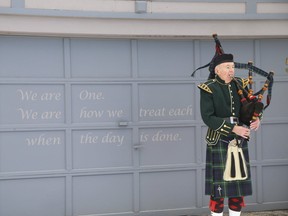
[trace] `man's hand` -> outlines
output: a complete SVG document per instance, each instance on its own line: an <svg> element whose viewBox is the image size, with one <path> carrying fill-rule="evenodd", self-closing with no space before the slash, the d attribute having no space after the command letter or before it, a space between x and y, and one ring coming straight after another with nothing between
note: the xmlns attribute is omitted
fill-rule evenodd
<svg viewBox="0 0 288 216"><path fill-rule="evenodd" d="M242 126L235 125L232 131L233 132L238 135L246 139L249 139L250 133L250 129Z"/></svg>
<svg viewBox="0 0 288 216"><path fill-rule="evenodd" d="M257 131L260 126L260 120L258 117L256 120L250 123L250 129L255 130L253 131Z"/></svg>

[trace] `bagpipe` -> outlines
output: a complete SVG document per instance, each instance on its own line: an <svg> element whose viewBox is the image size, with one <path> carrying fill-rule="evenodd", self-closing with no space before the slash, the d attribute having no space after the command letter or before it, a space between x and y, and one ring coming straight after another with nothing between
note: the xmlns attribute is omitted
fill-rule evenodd
<svg viewBox="0 0 288 216"><path fill-rule="evenodd" d="M244 69L248 70L247 87L243 87L242 83L240 83L237 79L233 77L233 82L235 82L238 89L238 93L241 98L242 108L241 106L239 121L250 127L250 122L256 120L262 113L270 104L272 96L272 92L273 80L274 72L272 71L268 73L261 69L257 67L253 66L253 62L248 62L247 64L243 63L234 62L235 68L240 69ZM217 34L212 34L215 42L215 54L211 61L207 64L198 68L193 72L191 76L193 77L196 71L200 69L205 68L209 66L210 73L208 79L212 79L215 78L214 65L214 58L225 53L220 42L218 38ZM253 87L253 72L261 76L266 77L266 81L261 89L254 94ZM266 101L266 105L262 104L263 94L268 90Z"/></svg>

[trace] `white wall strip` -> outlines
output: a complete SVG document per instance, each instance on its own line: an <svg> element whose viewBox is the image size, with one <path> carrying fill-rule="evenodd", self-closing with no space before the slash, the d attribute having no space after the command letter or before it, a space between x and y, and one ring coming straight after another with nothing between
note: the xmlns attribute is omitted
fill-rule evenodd
<svg viewBox="0 0 288 216"><path fill-rule="evenodd" d="M88 11L92 11L113 12L134 12L135 10L135 1L133 0L96 0L98 1L92 0L80 0L82 1L76 0L37 0L38 1L32 0L25 0L25 6L26 8L41 9L50 9L67 10Z"/></svg>
<svg viewBox="0 0 288 216"><path fill-rule="evenodd" d="M48 17L26 16L10 16L0 15L0 34L20 34L51 35L62 36L69 35L69 36L94 37L156 37L160 36L165 37L201 37L206 36L210 38L213 33L218 33L219 35L233 37L287 37L288 33L288 28L283 28L283 26L288 26L288 20L252 20L248 21L242 20L230 20L226 21L220 20L150 20L105 19L91 19Z"/></svg>
<svg viewBox="0 0 288 216"><path fill-rule="evenodd" d="M0 3L0 7L11 7L11 0L1 0Z"/></svg>
<svg viewBox="0 0 288 216"><path fill-rule="evenodd" d="M197 2L152 2L154 1L148 3L148 12L153 13L204 13L223 14L221 13L230 14L241 14L245 13L245 3L219 3Z"/></svg>
<svg viewBox="0 0 288 216"><path fill-rule="evenodd" d="M277 13L288 13L288 3L257 3L257 13L266 13L270 14Z"/></svg>

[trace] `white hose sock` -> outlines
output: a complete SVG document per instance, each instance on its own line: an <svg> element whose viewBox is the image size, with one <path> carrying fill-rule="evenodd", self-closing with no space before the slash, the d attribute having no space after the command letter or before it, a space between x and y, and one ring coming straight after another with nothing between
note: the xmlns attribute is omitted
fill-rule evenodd
<svg viewBox="0 0 288 216"><path fill-rule="evenodd" d="M223 216L223 212L221 213L216 213L211 211L211 216Z"/></svg>
<svg viewBox="0 0 288 216"><path fill-rule="evenodd" d="M234 211L230 209L229 210L229 216L240 216L241 214L241 210L240 212Z"/></svg>

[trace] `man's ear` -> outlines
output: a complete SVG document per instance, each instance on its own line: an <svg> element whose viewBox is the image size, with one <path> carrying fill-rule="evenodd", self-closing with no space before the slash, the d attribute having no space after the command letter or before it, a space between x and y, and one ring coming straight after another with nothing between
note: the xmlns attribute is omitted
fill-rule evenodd
<svg viewBox="0 0 288 216"><path fill-rule="evenodd" d="M218 66L220 65L217 65L214 70L216 75L217 73L218 75L219 67Z"/></svg>

